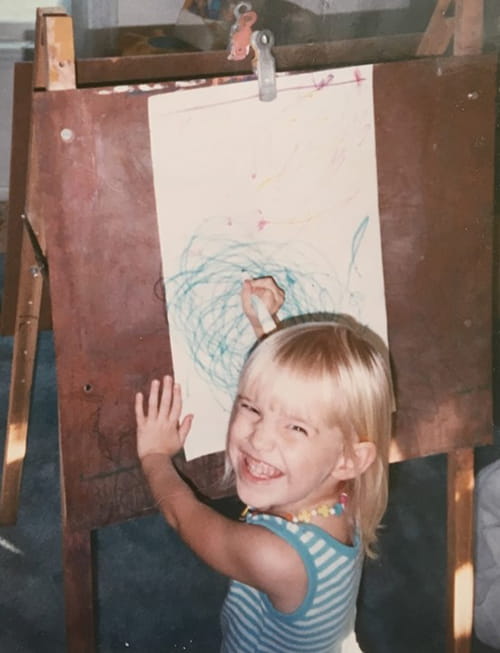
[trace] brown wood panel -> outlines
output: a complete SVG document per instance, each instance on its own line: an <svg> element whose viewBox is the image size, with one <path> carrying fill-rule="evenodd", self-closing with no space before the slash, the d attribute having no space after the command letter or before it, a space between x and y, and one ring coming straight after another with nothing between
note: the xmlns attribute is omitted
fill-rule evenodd
<svg viewBox="0 0 500 653"><path fill-rule="evenodd" d="M97 652L95 626L97 620L94 615L95 592L93 580L93 548L92 533L88 531L70 531L63 522L63 561L66 637L66 652L71 653L90 653Z"/></svg>
<svg viewBox="0 0 500 653"><path fill-rule="evenodd" d="M252 72L252 57L239 61L228 60L228 52L224 50L201 52L185 52L151 55L126 56L77 60L76 65L78 86L100 83L142 82L222 75L247 74ZM277 71L287 71L308 68L391 61L415 57L422 35L413 33L324 42L277 46L273 48Z"/></svg>
<svg viewBox="0 0 500 653"><path fill-rule="evenodd" d="M146 93L101 95L98 90L39 93L34 99L34 117L37 134L35 155L39 162L36 184L31 187L30 202L34 224L45 224L46 230L58 378L62 466L67 523L70 530L92 528L138 514L151 505L135 455L132 403L134 392L144 384L145 379L172 369L163 300L156 285L161 273L148 138Z"/></svg>
<svg viewBox="0 0 500 653"><path fill-rule="evenodd" d="M496 56L445 58L419 62L397 63L376 67L374 81L379 193L390 345L395 368L398 408L396 419L397 446L393 450L393 460L442 452L459 447L470 447L490 442L492 418L491 399L492 239Z"/></svg>
<svg viewBox="0 0 500 653"><path fill-rule="evenodd" d="M133 395L153 377L171 369L168 332L159 282L161 271L149 145L146 99L153 93L132 86L127 93L98 88L37 94L34 106L38 176L29 193L32 218L46 227L56 349L65 506L70 529L94 528L137 515L153 507L135 457ZM492 212L495 57L458 60L425 60L376 66L374 79L380 200L390 342L395 368L398 402L394 460L488 442L491 429L491 220ZM213 483L222 463L222 455L213 455L186 465L187 474L213 497L221 493ZM173 229L179 216L171 215Z"/></svg>

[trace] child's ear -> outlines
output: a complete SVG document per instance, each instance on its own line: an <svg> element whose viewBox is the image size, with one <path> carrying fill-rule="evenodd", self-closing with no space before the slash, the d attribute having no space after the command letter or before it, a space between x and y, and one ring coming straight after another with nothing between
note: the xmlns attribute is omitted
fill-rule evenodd
<svg viewBox="0 0 500 653"><path fill-rule="evenodd" d="M353 447L352 452L346 453L341 456L333 473L338 480L348 480L356 477L362 474L374 462L376 455L376 448L374 443L370 442L358 442Z"/></svg>

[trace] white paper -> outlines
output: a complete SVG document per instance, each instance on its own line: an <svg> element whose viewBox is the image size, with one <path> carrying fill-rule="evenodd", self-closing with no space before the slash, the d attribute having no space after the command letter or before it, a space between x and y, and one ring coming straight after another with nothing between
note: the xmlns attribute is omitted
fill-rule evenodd
<svg viewBox="0 0 500 653"><path fill-rule="evenodd" d="M150 133L159 230L175 375L183 387L185 410L196 415L186 446L186 457L191 458L224 449L227 423L239 372L245 356L256 337L243 314L240 301L241 278L272 275L287 294L280 318L321 310L351 314L386 340L386 316L379 225L371 65L310 73L277 76L278 96L273 102L259 102L257 81L252 80L157 95L149 99Z"/></svg>

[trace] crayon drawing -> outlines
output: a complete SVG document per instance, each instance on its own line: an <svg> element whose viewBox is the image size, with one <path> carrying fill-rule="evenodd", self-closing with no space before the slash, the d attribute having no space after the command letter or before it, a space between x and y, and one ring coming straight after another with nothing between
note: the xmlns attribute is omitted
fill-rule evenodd
<svg viewBox="0 0 500 653"><path fill-rule="evenodd" d="M319 311L350 313L386 340L386 320L379 224L371 66L277 76L278 96L273 102L259 102L257 82L253 80L157 95L149 99L151 147L164 280L175 374L182 384L186 411L196 413L185 456L191 458L224 449L226 428L239 370L255 338L242 311L239 294L243 277L272 275L287 294L281 318Z"/></svg>

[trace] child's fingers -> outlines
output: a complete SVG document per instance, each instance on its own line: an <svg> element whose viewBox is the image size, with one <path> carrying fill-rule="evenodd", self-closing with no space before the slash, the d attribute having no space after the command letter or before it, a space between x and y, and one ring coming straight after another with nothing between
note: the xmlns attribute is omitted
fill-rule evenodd
<svg viewBox="0 0 500 653"><path fill-rule="evenodd" d="M171 399L170 412L169 416L176 421L179 419L182 409L182 393L181 388L179 384L174 384L172 390L172 395Z"/></svg>
<svg viewBox="0 0 500 653"><path fill-rule="evenodd" d="M281 289L272 282L274 285L264 284L260 287L255 287L254 292L264 303L271 314L276 313L281 307L284 302L285 295L282 289Z"/></svg>
<svg viewBox="0 0 500 653"><path fill-rule="evenodd" d="M144 419L144 411L143 400L144 400L142 392L138 392L135 396L135 411L136 421L139 427L143 425Z"/></svg>
<svg viewBox="0 0 500 653"><path fill-rule="evenodd" d="M265 276L250 280L245 280L242 285L241 294L242 303L245 314L250 317L255 313L251 300L252 295L255 295L261 299L271 314L276 314L283 304L285 299L285 292L277 284L272 276Z"/></svg>
<svg viewBox="0 0 500 653"><path fill-rule="evenodd" d="M163 378L163 387L161 395L158 413L158 416L163 419L168 416L171 408L172 396L172 390L173 380L170 375L165 375Z"/></svg>
<svg viewBox="0 0 500 653"><path fill-rule="evenodd" d="M178 430L180 443L181 447L184 446L185 441L190 430L194 415L190 414L184 417L180 425Z"/></svg>
<svg viewBox="0 0 500 653"><path fill-rule="evenodd" d="M251 297L253 292L252 283L250 280L245 280L242 285L240 295L244 312L247 314L253 312L253 308L251 302Z"/></svg>
<svg viewBox="0 0 500 653"><path fill-rule="evenodd" d="M149 396L148 401L148 418L156 417L158 412L158 401L160 382L155 378L151 383Z"/></svg>

